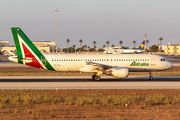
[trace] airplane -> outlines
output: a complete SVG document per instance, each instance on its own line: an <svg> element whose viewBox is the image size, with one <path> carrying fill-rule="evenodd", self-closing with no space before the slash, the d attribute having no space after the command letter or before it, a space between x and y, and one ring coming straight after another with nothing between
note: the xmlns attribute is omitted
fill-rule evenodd
<svg viewBox="0 0 180 120"><path fill-rule="evenodd" d="M9 57L9 60L15 62L26 65L39 68L44 69L55 71L66 71L70 72L73 71L86 72L95 73L92 75L92 79L97 81L101 80L101 79L100 75L104 74L106 75L110 75L117 78L127 78L129 74L129 72L149 72L149 79L152 80L154 79L152 75L153 70L154 71L162 71L167 70L173 67L173 64L165 59L164 57L158 55L148 54L49 54L41 53L35 46L31 41L19 27L15 27L11 28L17 52L17 56L13 56Z"/></svg>
<svg viewBox="0 0 180 120"><path fill-rule="evenodd" d="M118 49L116 48L112 49L108 49L103 52L103 53L112 54L117 54L130 53L140 53L144 52L144 48L145 40L143 40L143 41L137 49Z"/></svg>
<svg viewBox="0 0 180 120"><path fill-rule="evenodd" d="M16 54L14 53L10 50L5 50L4 49L3 54L9 56L14 56Z"/></svg>

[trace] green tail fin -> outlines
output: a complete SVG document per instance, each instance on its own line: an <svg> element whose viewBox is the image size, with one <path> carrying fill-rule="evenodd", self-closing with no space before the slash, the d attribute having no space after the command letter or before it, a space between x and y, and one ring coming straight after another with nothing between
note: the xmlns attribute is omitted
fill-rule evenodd
<svg viewBox="0 0 180 120"><path fill-rule="evenodd" d="M23 64L23 59L20 58L31 58L32 60L33 61L25 64L32 66L37 67L38 67L51 70L55 70L54 69L47 60L44 56L36 47L31 41L20 28L16 27L12 27L14 28L11 28L15 44L17 52L18 62L19 63Z"/></svg>

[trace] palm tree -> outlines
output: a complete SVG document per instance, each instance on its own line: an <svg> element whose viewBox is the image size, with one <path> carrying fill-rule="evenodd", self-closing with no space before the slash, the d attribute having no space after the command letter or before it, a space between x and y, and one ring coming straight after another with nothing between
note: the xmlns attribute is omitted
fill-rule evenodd
<svg viewBox="0 0 180 120"><path fill-rule="evenodd" d="M88 47L88 52L90 48L88 45L87 49Z"/></svg>
<svg viewBox="0 0 180 120"><path fill-rule="evenodd" d="M108 50L108 46L110 42L108 41L106 41L107 47Z"/></svg>
<svg viewBox="0 0 180 120"><path fill-rule="evenodd" d="M121 49L122 47L122 45L123 41L121 40L119 41L120 47Z"/></svg>
<svg viewBox="0 0 180 120"><path fill-rule="evenodd" d="M81 39L79 40L80 44L80 49L82 46L82 44L83 40Z"/></svg>
<svg viewBox="0 0 180 120"><path fill-rule="evenodd" d="M76 45L73 45L74 50L77 51L75 49Z"/></svg>
<svg viewBox="0 0 180 120"><path fill-rule="evenodd" d="M103 45L103 49L104 48L107 46Z"/></svg>
<svg viewBox="0 0 180 120"><path fill-rule="evenodd" d="M96 41L93 41L94 47L94 53L95 51L95 47Z"/></svg>
<svg viewBox="0 0 180 120"><path fill-rule="evenodd" d="M84 45L85 49L86 51L87 49L87 45Z"/></svg>
<svg viewBox="0 0 180 120"><path fill-rule="evenodd" d="M159 38L160 42L160 44L159 53L161 50L161 45L163 38L161 37Z"/></svg>
<svg viewBox="0 0 180 120"><path fill-rule="evenodd" d="M74 48L72 47L69 48L69 49L71 52L71 54Z"/></svg>
<svg viewBox="0 0 180 120"><path fill-rule="evenodd" d="M67 51L68 53L69 44L70 40L68 39L66 40L67 44Z"/></svg>
<svg viewBox="0 0 180 120"><path fill-rule="evenodd" d="M149 40L146 40L147 47L149 50L148 46Z"/></svg>
<svg viewBox="0 0 180 120"><path fill-rule="evenodd" d="M115 45L113 43L111 47L115 47Z"/></svg>
<svg viewBox="0 0 180 120"><path fill-rule="evenodd" d="M135 49L135 45L136 41L135 40L133 41L134 47Z"/></svg>
<svg viewBox="0 0 180 120"><path fill-rule="evenodd" d="M82 51L84 51L85 47L84 45L80 48L82 48Z"/></svg>

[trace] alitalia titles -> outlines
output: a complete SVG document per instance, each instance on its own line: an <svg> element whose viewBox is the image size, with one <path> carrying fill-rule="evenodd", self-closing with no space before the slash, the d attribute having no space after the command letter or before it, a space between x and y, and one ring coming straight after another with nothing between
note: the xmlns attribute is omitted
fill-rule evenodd
<svg viewBox="0 0 180 120"><path fill-rule="evenodd" d="M130 66L149 66L149 63L143 62L144 63L136 62L135 61L131 63Z"/></svg>

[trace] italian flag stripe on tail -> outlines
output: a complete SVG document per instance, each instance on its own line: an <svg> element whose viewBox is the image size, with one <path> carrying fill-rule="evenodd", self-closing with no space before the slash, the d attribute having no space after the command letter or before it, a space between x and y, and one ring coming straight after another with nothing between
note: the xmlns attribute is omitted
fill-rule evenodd
<svg viewBox="0 0 180 120"><path fill-rule="evenodd" d="M29 58L27 59L31 59L33 60L25 63L24 64L36 67L41 68L47 69L50 70L54 70L54 69L48 61L44 56L36 47L31 41L24 33L21 29L17 27L12 27L14 28L11 28L15 44L17 52L17 57L21 59L18 59L18 63L19 63L23 64L23 59Z"/></svg>

